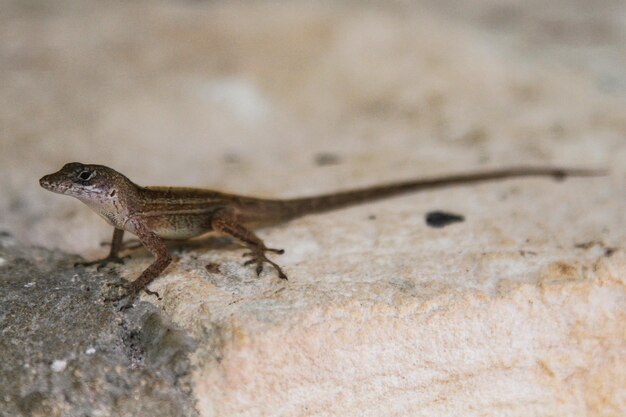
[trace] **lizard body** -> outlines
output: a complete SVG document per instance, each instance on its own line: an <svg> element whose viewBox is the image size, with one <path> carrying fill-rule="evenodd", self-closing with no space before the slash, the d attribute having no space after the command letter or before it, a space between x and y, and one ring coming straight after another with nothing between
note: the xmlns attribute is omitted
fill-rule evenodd
<svg viewBox="0 0 626 417"><path fill-rule="evenodd" d="M250 197L197 188L169 187L143 187L135 184L121 173L102 165L89 165L75 162L66 164L60 171L40 178L40 185L50 191L75 197L87 205L114 227L114 231L109 255L104 259L82 264L87 265L97 264L103 265L109 262L121 262L119 255L125 230L134 234L157 259L135 280L125 284L127 297L132 301L142 289L150 294L159 295L145 287L162 273L172 259L163 240L170 239L188 239L213 231L229 235L242 242L250 250L244 255L250 257L244 265L255 264L257 276L261 273L265 263L272 265L276 270L280 278L288 279L281 268L266 256L266 252L283 253L281 249L268 248L250 229L256 226L282 222L308 214L322 212L415 191L518 177L553 177L559 179L570 176L591 176L604 175L599 171L579 169L539 168L514 168L407 181L355 190L310 197L279 200Z"/></svg>

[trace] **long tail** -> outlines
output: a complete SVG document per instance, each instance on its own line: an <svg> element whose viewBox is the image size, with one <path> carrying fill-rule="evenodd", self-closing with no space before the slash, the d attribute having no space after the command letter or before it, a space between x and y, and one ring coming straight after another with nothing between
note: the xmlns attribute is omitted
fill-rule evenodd
<svg viewBox="0 0 626 417"><path fill-rule="evenodd" d="M569 177L591 177L607 175L607 171L597 170L536 167L520 167L516 168L459 174L428 179L413 180L330 194L305 198L300 198L278 201L273 208L273 213L280 212L282 219L289 219L299 217L307 214L323 212L361 203L385 198L404 193L430 189L462 185L467 185L475 183L519 177L552 177L559 180Z"/></svg>

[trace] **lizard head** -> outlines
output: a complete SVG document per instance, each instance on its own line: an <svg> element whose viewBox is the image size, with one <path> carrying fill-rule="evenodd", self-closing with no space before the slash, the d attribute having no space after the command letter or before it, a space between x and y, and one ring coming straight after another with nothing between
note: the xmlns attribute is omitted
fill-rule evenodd
<svg viewBox="0 0 626 417"><path fill-rule="evenodd" d="M97 196L101 197L111 193L115 196L114 190L117 177L123 177L121 174L110 168L100 165L90 165L74 162L64 165L62 169L52 174L47 175L41 178L39 182L42 187L50 191L61 194L73 196L79 198L93 198Z"/></svg>
<svg viewBox="0 0 626 417"><path fill-rule="evenodd" d="M102 165L84 164L76 162L65 164L61 170L43 177L39 180L40 184L44 189L57 193L72 196L82 201L96 211L108 218L114 207L118 205L120 194L127 194L131 188L137 187L130 180L115 170Z"/></svg>

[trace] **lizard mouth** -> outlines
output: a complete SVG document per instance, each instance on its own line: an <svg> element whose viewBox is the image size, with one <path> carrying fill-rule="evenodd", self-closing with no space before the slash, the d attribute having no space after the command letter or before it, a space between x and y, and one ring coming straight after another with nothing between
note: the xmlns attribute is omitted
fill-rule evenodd
<svg viewBox="0 0 626 417"><path fill-rule="evenodd" d="M54 174L50 174L43 177L39 180L40 186L45 189L53 192L61 194L65 194L69 187L56 179Z"/></svg>

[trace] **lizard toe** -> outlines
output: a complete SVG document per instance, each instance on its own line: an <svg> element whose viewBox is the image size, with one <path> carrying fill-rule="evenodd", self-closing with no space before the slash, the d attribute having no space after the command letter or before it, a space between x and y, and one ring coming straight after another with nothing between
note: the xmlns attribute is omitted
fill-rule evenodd
<svg viewBox="0 0 626 417"><path fill-rule="evenodd" d="M284 254L285 252L285 250L283 249L267 248L266 251L267 251L278 254Z"/></svg>
<svg viewBox="0 0 626 417"><path fill-rule="evenodd" d="M158 292L149 290L150 289L144 288L143 291L150 295L157 296L155 297L159 300L163 300L162 299Z"/></svg>

